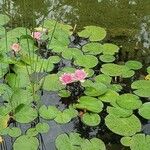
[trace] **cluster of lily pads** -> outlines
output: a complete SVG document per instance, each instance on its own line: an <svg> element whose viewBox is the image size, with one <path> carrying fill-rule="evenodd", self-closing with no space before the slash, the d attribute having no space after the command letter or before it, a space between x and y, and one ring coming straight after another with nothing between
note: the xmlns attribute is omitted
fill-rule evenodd
<svg viewBox="0 0 150 150"><path fill-rule="evenodd" d="M116 45L111 43L103 43L106 36L106 29L95 26L87 26L81 32L76 32L71 26L52 20L45 20L42 26L38 27L33 31L23 27L18 27L10 30L7 25L10 19L7 15L0 14L0 57L1 61L0 78L1 76L0 93L1 97L0 102L0 144L4 144L5 137L9 136L15 138L13 146L13 150L37 150L39 146L38 136L49 132L49 124L46 123L47 120L53 120L59 124L65 124L77 117L85 126L91 127L97 127L101 128L103 121L107 128L115 134L123 137L120 140L122 145L130 147L131 150L149 150L150 144L150 136L143 133L142 128L141 118L147 121L150 119L150 67L147 67L146 77L138 76L139 70L143 67L142 63L136 60L130 60L126 62L118 62L118 53L120 48ZM105 150L107 146L98 136L91 139L82 138L79 133L73 132L69 134L62 134L57 137L55 142L57 150L88 150ZM46 106L42 101L41 97L43 90L57 93L60 98L67 101L65 109L61 110L56 106L52 105ZM32 127L28 129L24 134L19 127L20 124L28 124L31 123ZM126 80L131 81L126 83ZM103 116L104 112L106 117Z"/></svg>

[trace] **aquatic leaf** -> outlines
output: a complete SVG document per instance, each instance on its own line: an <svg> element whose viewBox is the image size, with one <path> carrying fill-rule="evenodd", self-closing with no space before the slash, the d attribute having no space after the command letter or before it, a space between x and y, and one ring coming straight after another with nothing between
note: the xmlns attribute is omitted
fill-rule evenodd
<svg viewBox="0 0 150 150"><path fill-rule="evenodd" d="M89 83L86 87L85 85L85 89L84 93L88 96L94 96L94 97L102 95L108 91L106 90L108 90L106 85L100 82L91 82L93 83Z"/></svg>
<svg viewBox="0 0 150 150"><path fill-rule="evenodd" d="M135 134L136 133L141 131L141 123L139 119L134 115L132 115L129 117L125 118L121 118L111 114L110 114L106 116L105 121L106 126L113 132L119 135L126 136L131 136Z"/></svg>
<svg viewBox="0 0 150 150"><path fill-rule="evenodd" d="M106 43L102 45L103 53L105 55L109 54L107 55L113 55L119 51L119 47L117 45L109 43Z"/></svg>
<svg viewBox="0 0 150 150"><path fill-rule="evenodd" d="M73 108L74 107L70 105L69 108L64 110L63 112L70 115L71 118L73 118L77 117L78 113L78 111L77 110Z"/></svg>
<svg viewBox="0 0 150 150"><path fill-rule="evenodd" d="M78 133L69 133L69 135L65 134L62 134L57 137L55 141L56 148L59 150L81 150L80 145L82 141L82 139Z"/></svg>
<svg viewBox="0 0 150 150"><path fill-rule="evenodd" d="M137 95L141 97L150 97L150 80L138 80L134 82L133 82L131 86L132 88L133 89L135 90L133 92Z"/></svg>
<svg viewBox="0 0 150 150"><path fill-rule="evenodd" d="M35 128L36 128L37 131L42 134L45 133L47 133L49 130L50 129L49 124L45 123L38 123Z"/></svg>
<svg viewBox="0 0 150 150"><path fill-rule="evenodd" d="M144 103L139 110L139 114L144 118L149 120L150 118L150 102L146 102L148 103Z"/></svg>
<svg viewBox="0 0 150 150"><path fill-rule="evenodd" d="M78 33L79 36L82 37L89 38L91 42L92 41L99 41L103 40L106 36L106 32L104 28L99 27L95 26L86 26L84 30Z"/></svg>
<svg viewBox="0 0 150 150"><path fill-rule="evenodd" d="M37 136L38 134L38 130L37 132L36 128L30 128L26 131L26 135L30 137Z"/></svg>
<svg viewBox="0 0 150 150"><path fill-rule="evenodd" d="M124 94L120 95L117 99L117 104L121 107L126 109L133 110L140 108L142 104L142 102L139 98L139 97L133 94L131 94L127 93L129 94Z"/></svg>
<svg viewBox="0 0 150 150"><path fill-rule="evenodd" d="M16 127L12 127L14 128L9 128L8 133L9 136L13 137L17 137L21 135L21 129Z"/></svg>
<svg viewBox="0 0 150 150"><path fill-rule="evenodd" d="M99 115L97 114L92 113L88 114L90 113L86 113L81 117L81 121L88 126L96 126L100 124L100 120L101 120Z"/></svg>
<svg viewBox="0 0 150 150"><path fill-rule="evenodd" d="M0 15L0 26L7 24L10 20L10 19L7 15L1 14Z"/></svg>
<svg viewBox="0 0 150 150"><path fill-rule="evenodd" d="M95 67L98 63L98 59L94 56L90 55L81 55L80 57L76 58L75 63L74 61L75 65L77 65L87 68L91 68Z"/></svg>
<svg viewBox="0 0 150 150"><path fill-rule="evenodd" d="M131 142L132 138L130 137L122 137L120 141L122 145L126 146L130 146L131 144Z"/></svg>
<svg viewBox="0 0 150 150"><path fill-rule="evenodd" d="M103 103L96 98L95 98L88 96L82 96L78 101L79 103L74 105L76 108L90 111L96 113L97 113L101 112L103 107Z"/></svg>
<svg viewBox="0 0 150 150"><path fill-rule="evenodd" d="M61 58L58 56L52 56L48 59L50 62L51 63L56 64L60 62Z"/></svg>
<svg viewBox="0 0 150 150"><path fill-rule="evenodd" d="M100 82L104 84L110 84L112 79L110 76L103 74L101 74L99 75L94 78L96 82Z"/></svg>
<svg viewBox="0 0 150 150"><path fill-rule="evenodd" d="M39 110L39 113L42 118L47 119L51 119L49 120L56 118L57 115L59 111L58 110L55 106L50 106L46 107L45 105L42 105Z"/></svg>
<svg viewBox="0 0 150 150"><path fill-rule="evenodd" d="M114 91L119 92L124 88L119 84L110 84L109 86L109 90L110 89Z"/></svg>
<svg viewBox="0 0 150 150"><path fill-rule="evenodd" d="M130 60L126 62L125 65L131 69L136 70L138 70L142 68L142 63L138 61L132 60Z"/></svg>
<svg viewBox="0 0 150 150"><path fill-rule="evenodd" d="M71 115L66 112L61 112L60 110L57 114L56 118L54 119L57 123L61 124L65 124L71 121L72 117Z"/></svg>
<svg viewBox="0 0 150 150"><path fill-rule="evenodd" d="M2 63L1 61L0 66L0 78L1 78L7 73L9 68L9 64L6 63Z"/></svg>
<svg viewBox="0 0 150 150"><path fill-rule="evenodd" d="M121 139L123 145L126 146L130 146L130 149L133 150L149 150L150 144L150 135L140 134L136 134L131 137L124 137L122 141Z"/></svg>
<svg viewBox="0 0 150 150"><path fill-rule="evenodd" d="M89 43L87 44L82 47L82 51L86 54L96 55L102 53L102 48L100 43Z"/></svg>
<svg viewBox="0 0 150 150"><path fill-rule="evenodd" d="M119 107L114 107L108 106L107 109L107 113L114 115L117 117L123 117L123 118L131 116L133 113L133 111L131 110L124 109L118 106Z"/></svg>
<svg viewBox="0 0 150 150"><path fill-rule="evenodd" d="M115 57L114 56L109 54L104 54L106 55L101 55L99 58L102 62L107 63L115 61Z"/></svg>
<svg viewBox="0 0 150 150"><path fill-rule="evenodd" d="M23 136L18 137L15 141L13 145L13 149L16 150L37 150L39 146L39 142L37 138L35 137L30 137L26 135L21 135Z"/></svg>
<svg viewBox="0 0 150 150"><path fill-rule="evenodd" d="M119 95L118 93L114 91L109 89L106 93L98 97L98 99L104 102L112 103L116 102L117 99Z"/></svg>
<svg viewBox="0 0 150 150"><path fill-rule="evenodd" d="M69 97L71 94L71 92L66 90L63 90L59 91L58 95L61 97Z"/></svg>
<svg viewBox="0 0 150 150"><path fill-rule="evenodd" d="M9 119L10 119L9 115L1 116L0 114L0 131L1 131L6 128L7 128Z"/></svg>
<svg viewBox="0 0 150 150"><path fill-rule="evenodd" d="M59 76L56 74L52 74L47 76L46 75L45 80L43 85L43 89L49 91L58 91L64 88L64 84L63 86L59 80Z"/></svg>
<svg viewBox="0 0 150 150"><path fill-rule="evenodd" d="M85 139L82 143L81 146L82 150L106 150L106 148L104 143L101 139L95 138L93 138L90 140Z"/></svg>
<svg viewBox="0 0 150 150"><path fill-rule="evenodd" d="M14 116L14 118L17 122L22 123L28 123L32 121L37 118L38 114L37 115L37 110L36 109L29 106L25 106L21 108L20 111L17 112Z"/></svg>
<svg viewBox="0 0 150 150"><path fill-rule="evenodd" d="M0 27L0 38L4 37L5 35L5 28L1 26Z"/></svg>

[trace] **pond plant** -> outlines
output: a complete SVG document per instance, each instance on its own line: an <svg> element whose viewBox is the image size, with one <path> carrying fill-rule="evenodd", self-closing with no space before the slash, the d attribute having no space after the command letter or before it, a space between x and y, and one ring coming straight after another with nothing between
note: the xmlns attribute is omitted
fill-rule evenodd
<svg viewBox="0 0 150 150"><path fill-rule="evenodd" d="M150 66L146 68L142 63L136 60L130 60L123 62L118 61L118 53L120 49L117 45L105 42L106 30L103 28L95 26L88 26L79 32L75 32L71 26L52 20L45 20L42 26L38 27L33 31L23 27L19 27L12 29L6 28L10 19L7 15L0 14L0 67L1 65L0 74L1 79L0 90L0 145L2 150L7 150L6 138L11 137L14 150L37 150L44 141L41 143L39 139L44 134L49 133L50 129L48 122L53 120L58 124L66 124L76 118L83 126L92 129L98 128L99 130L95 137L88 138L82 135L79 131L61 134L55 140L56 149L61 150L106 150L109 143L104 136L102 136L101 129L111 134L118 135L119 139L118 143L133 150L150 150L150 135L146 135L143 131L142 127L150 118ZM44 91L55 92L60 98L60 103L65 105L64 109L60 109L55 105L45 105L41 98ZM142 67L145 69L145 77L138 74ZM29 128L25 131L22 130L21 125L29 125Z"/></svg>

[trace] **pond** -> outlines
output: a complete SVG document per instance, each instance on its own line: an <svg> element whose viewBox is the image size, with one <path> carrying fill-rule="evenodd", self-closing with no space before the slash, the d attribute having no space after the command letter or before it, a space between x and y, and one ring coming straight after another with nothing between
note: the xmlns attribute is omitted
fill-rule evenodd
<svg viewBox="0 0 150 150"><path fill-rule="evenodd" d="M40 0L0 0L0 14L4 14L8 16L10 20L5 27L6 30L3 36L0 29L0 57L2 61L0 75L1 79L0 94L0 119L7 124L6 128L3 132L1 129L4 124L0 124L0 150L11 150L12 146L16 150L34 150L38 149L43 150L61 150L64 148L67 150L91 150L96 144L102 148L96 148L92 150L105 150L105 145L107 150L149 150L150 148L148 141L141 139L146 137L150 139L150 115L148 115L149 110L150 90L150 28L150 0L145 0L141 1L137 0ZM22 49L29 49L20 54L14 49L13 53L6 50L13 44L12 41L15 43L19 42ZM66 84L64 80L67 82L65 78L70 78L78 73L83 76L84 83L78 79L74 79ZM35 28L39 32L43 32L41 41L36 35L30 35L29 28L32 32ZM72 26L74 33L69 40L66 38L70 33L70 26ZM101 44L103 49L109 49L111 52L106 53L104 50L97 50ZM50 37L54 36L61 44L61 46L56 44L56 42ZM137 144L145 144L147 147L138 147ZM68 43L69 48L63 47L64 43ZM90 38L86 37L86 33L90 31ZM80 133L80 136L76 134L68 134L72 132ZM101 31L101 36L94 35ZM80 50L86 55L83 58ZM59 22L50 21L49 19L57 20ZM83 142L81 137L88 139ZM71 119L65 114L71 114ZM70 137L63 135L66 132ZM65 23L64 27L59 21ZM77 36L77 31L82 38ZM62 133L62 137L56 138ZM5 140L1 143L1 137ZM96 137L102 140L93 139ZM17 31L20 35L15 35ZM18 136L22 138L16 140ZM36 71L32 72L33 67ZM59 30L56 26L60 26Z"/></svg>

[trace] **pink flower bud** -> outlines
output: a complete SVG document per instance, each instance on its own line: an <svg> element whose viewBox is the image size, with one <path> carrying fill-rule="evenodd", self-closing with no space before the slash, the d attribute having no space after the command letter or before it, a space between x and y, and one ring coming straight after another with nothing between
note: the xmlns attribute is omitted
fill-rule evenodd
<svg viewBox="0 0 150 150"><path fill-rule="evenodd" d="M64 73L59 79L63 85L66 85L75 81L74 79L74 75L70 73Z"/></svg>
<svg viewBox="0 0 150 150"><path fill-rule="evenodd" d="M20 45L18 43L14 43L11 47L12 50L16 53L18 53L21 49Z"/></svg>
<svg viewBox="0 0 150 150"><path fill-rule="evenodd" d="M84 80L87 76L88 74L83 70L85 69L81 70L76 70L74 74L75 81L76 80L77 80L81 82L82 82L86 81Z"/></svg>
<svg viewBox="0 0 150 150"><path fill-rule="evenodd" d="M32 37L37 40L41 40L40 39L42 35L42 33L40 32L32 32Z"/></svg>

